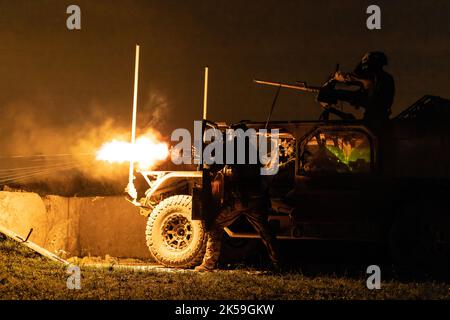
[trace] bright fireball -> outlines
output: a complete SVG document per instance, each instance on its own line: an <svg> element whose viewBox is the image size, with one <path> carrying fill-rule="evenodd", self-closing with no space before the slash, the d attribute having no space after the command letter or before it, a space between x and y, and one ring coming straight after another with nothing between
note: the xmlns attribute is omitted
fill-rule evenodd
<svg viewBox="0 0 450 320"><path fill-rule="evenodd" d="M133 161L138 164L139 170L148 170L157 163L167 158L169 154L169 150L167 144L159 142L152 136L142 136L137 138L134 145L129 142L114 140L103 144L97 153L96 158L98 160L106 161L110 163L121 163Z"/></svg>

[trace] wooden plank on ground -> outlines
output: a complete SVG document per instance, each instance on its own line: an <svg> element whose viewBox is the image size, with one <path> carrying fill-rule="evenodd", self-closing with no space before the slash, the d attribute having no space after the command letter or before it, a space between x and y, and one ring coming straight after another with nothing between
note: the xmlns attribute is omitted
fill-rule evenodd
<svg viewBox="0 0 450 320"><path fill-rule="evenodd" d="M31 241L25 239L21 237L21 236L10 230L1 225L0 226L0 233L4 234L8 237L18 242L36 252L50 259L50 260L68 265L70 264L69 262L59 257L55 254L51 252Z"/></svg>

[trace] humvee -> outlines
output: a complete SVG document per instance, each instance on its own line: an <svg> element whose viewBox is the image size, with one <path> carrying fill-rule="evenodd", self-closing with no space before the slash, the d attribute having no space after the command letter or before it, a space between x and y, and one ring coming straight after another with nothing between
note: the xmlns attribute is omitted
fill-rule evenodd
<svg viewBox="0 0 450 320"><path fill-rule="evenodd" d="M306 240L347 240L388 245L396 262L406 267L427 270L444 269L449 267L450 214L448 202L450 198L450 101L439 97L425 96L390 121L382 134L376 135L359 120L332 120L322 117L320 121L294 121L246 122L247 127L257 129L263 128L279 130L279 171L271 180L269 222L278 239ZM146 237L148 247L155 260L166 266L188 268L200 263L205 252L206 238L205 222L214 212L210 199L220 200L223 195L211 192L211 175L208 168L200 166L197 170L185 171L144 171L140 172L150 186L143 197L134 203L140 206L140 213L148 217ZM251 227L240 221L224 229L228 237L246 239L260 237ZM228 125L206 121L204 126L224 130Z"/></svg>

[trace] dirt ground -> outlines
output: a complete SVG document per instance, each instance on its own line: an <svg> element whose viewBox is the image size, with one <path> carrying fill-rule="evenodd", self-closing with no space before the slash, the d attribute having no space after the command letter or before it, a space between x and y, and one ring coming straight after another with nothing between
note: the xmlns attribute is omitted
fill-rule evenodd
<svg viewBox="0 0 450 320"><path fill-rule="evenodd" d="M449 284L435 281L413 282L402 282L394 280L382 281L381 290L368 290L365 277L348 277L330 274L305 275L300 271L293 271L275 275L257 270L240 268L209 273L198 273L192 270L167 269L153 264L146 264L133 260L118 261L113 258L97 260L73 261L81 266L81 290L70 290L66 287L69 275L65 266L49 261L16 242L8 240L0 240L0 299L137 299L167 299L171 300L186 299L269 299L297 300L308 299L343 299L347 300L362 299L440 299L449 300Z"/></svg>

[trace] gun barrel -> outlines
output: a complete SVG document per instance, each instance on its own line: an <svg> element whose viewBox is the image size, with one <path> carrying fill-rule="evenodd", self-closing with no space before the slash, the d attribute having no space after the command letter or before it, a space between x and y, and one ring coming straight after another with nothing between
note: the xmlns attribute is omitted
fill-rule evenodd
<svg viewBox="0 0 450 320"><path fill-rule="evenodd" d="M254 82L258 84L268 85L273 86L291 89L307 92L315 93L319 93L320 88L318 87L311 87L304 84L298 85L289 84L285 83L274 82L262 80L254 79Z"/></svg>

